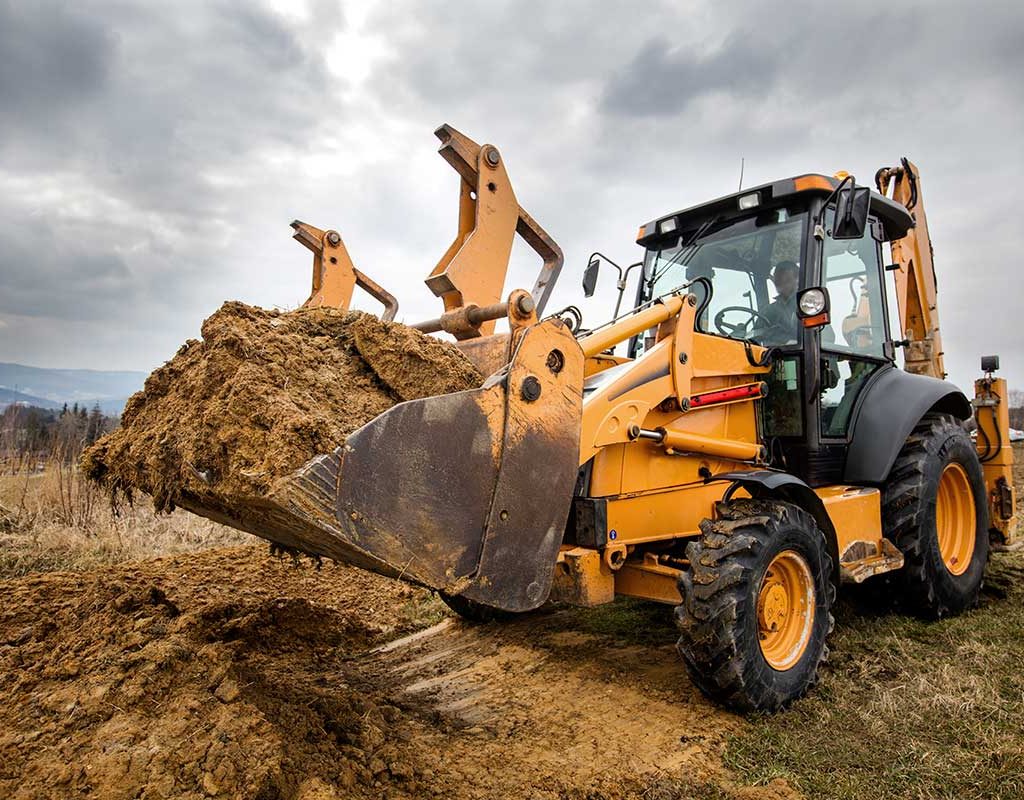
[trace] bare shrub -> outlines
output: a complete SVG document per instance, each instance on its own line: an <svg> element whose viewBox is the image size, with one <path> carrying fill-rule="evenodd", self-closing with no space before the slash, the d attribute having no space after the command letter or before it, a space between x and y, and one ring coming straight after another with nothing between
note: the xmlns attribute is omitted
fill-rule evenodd
<svg viewBox="0 0 1024 800"><path fill-rule="evenodd" d="M99 492L86 481L75 466L54 457L41 472L27 467L15 475L0 475L0 579L33 573L60 570L79 571L105 565L209 548L259 542L256 538L181 511L157 515L143 497L138 504L114 509Z"/></svg>

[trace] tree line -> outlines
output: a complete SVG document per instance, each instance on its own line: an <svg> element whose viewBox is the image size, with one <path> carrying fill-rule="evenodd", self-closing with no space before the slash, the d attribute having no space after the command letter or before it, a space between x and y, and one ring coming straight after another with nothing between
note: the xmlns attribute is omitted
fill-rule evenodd
<svg viewBox="0 0 1024 800"><path fill-rule="evenodd" d="M17 472L27 468L33 471L54 458L65 464L75 463L83 450L99 438L117 427L119 419L104 414L97 403L90 408L74 403L70 406L66 402L60 411L13 404L0 411L0 464L5 471Z"/></svg>
<svg viewBox="0 0 1024 800"><path fill-rule="evenodd" d="M27 467L33 471L54 458L67 465L76 462L82 451L103 435L115 429L119 423L119 417L105 415L96 403L90 408L74 403L70 407L66 402L60 411L13 404L0 411L0 471L18 472ZM1024 431L1024 390L1011 390L1008 397L1009 403L1010 427Z"/></svg>

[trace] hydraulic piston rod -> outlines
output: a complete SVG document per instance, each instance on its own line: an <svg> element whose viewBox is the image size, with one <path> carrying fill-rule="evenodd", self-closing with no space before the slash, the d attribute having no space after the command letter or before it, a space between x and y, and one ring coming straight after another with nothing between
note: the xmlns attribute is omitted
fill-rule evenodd
<svg viewBox="0 0 1024 800"><path fill-rule="evenodd" d="M751 461L764 459L764 447L759 444L711 437L689 432L659 428L650 431L635 425L629 429L630 438L636 440L643 439L653 441L663 445L667 448L677 452L698 453L740 461Z"/></svg>

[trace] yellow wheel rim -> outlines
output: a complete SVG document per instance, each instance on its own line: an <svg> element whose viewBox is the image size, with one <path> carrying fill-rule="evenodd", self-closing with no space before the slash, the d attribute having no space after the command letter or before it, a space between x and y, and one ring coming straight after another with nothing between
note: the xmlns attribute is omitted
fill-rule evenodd
<svg viewBox="0 0 1024 800"><path fill-rule="evenodd" d="M969 566L974 552L976 533L976 511L972 489L966 471L959 463L951 462L945 467L939 481L936 503L936 528L940 553L947 570L954 575L962 575Z"/></svg>
<svg viewBox="0 0 1024 800"><path fill-rule="evenodd" d="M812 573L805 558L793 550L785 550L775 556L766 571L758 593L757 608L758 631L761 650L766 661L774 670L783 671L795 665L803 655L810 641L815 613L815 593Z"/></svg>

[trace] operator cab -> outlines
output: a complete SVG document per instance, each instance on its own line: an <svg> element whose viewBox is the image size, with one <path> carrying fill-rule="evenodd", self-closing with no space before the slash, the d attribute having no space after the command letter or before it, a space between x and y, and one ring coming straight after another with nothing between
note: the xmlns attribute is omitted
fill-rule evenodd
<svg viewBox="0 0 1024 800"><path fill-rule="evenodd" d="M858 188L868 206L867 226L852 239L833 235L838 179L819 175L804 175L743 191L659 219L641 227L637 242L646 249L637 305L684 287L698 296L697 331L769 348L768 395L761 405L761 425L772 466L794 473L815 487L841 481L853 415L862 389L873 377L894 364L895 350L889 319L897 320L890 274L883 269L881 242L902 238L914 222L907 209L877 193ZM630 356L640 356L653 342L639 336L631 342ZM817 312L823 298L824 312Z"/></svg>

